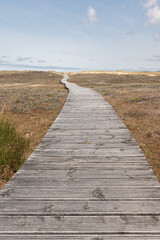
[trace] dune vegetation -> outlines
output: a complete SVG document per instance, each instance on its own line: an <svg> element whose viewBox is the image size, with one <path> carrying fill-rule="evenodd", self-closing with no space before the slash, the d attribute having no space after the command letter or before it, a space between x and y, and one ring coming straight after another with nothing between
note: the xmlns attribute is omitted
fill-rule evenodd
<svg viewBox="0 0 160 240"><path fill-rule="evenodd" d="M116 72L84 72L77 74L70 74L70 81L76 83L81 86L86 87L92 88L96 90L103 95L106 100L111 104L128 128L136 140L143 151L145 156L152 167L160 182L160 72L146 72L142 73L128 72L122 72L118 71Z"/></svg>
<svg viewBox="0 0 160 240"><path fill-rule="evenodd" d="M61 83L62 75L54 72L44 72L24 71L20 72L16 71L0 71L0 129L1 133L0 144L0 188L2 188L18 169L25 160L34 150L40 142L58 115L62 108L68 93L67 89Z"/></svg>

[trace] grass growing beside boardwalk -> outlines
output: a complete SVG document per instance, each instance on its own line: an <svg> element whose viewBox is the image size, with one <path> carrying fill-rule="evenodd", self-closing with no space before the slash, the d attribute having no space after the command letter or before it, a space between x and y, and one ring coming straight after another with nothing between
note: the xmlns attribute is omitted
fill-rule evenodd
<svg viewBox="0 0 160 240"><path fill-rule="evenodd" d="M29 143L29 141L18 133L15 128L9 121L4 119L0 119L0 171L3 176L5 179L9 179L11 177L12 173L12 172L16 172L21 165L22 165L25 160L25 152L28 151Z"/></svg>
<svg viewBox="0 0 160 240"><path fill-rule="evenodd" d="M26 159L33 152L44 136L54 121L61 110L65 102L68 92L67 90L61 82L63 75L55 72L24 71L0 71L0 119L9 119L16 129L24 138L29 140L30 146L28 150L25 154ZM0 171L0 190L7 182L3 175L8 171L7 167L3 174ZM10 174L13 175L14 171Z"/></svg>
<svg viewBox="0 0 160 240"><path fill-rule="evenodd" d="M142 149L146 158L154 170L160 182L160 73L155 73L151 72L145 73L115 72L105 73L103 72L99 73L89 72L88 73L72 74L70 76L70 81L82 86L92 88L96 90L103 95L105 99L109 102L119 115L122 119Z"/></svg>

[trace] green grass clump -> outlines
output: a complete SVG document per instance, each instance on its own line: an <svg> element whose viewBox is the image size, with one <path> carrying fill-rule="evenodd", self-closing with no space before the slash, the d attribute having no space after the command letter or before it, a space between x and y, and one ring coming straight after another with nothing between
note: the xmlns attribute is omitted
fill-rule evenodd
<svg viewBox="0 0 160 240"><path fill-rule="evenodd" d="M17 132L15 128L8 120L0 119L0 172L3 173L5 168L8 167L10 171L16 172L23 163L25 160L24 154L28 149L29 145L29 141L23 137Z"/></svg>
<svg viewBox="0 0 160 240"><path fill-rule="evenodd" d="M137 102L141 102L141 99L138 97L134 97L136 98L129 98L129 101L134 103Z"/></svg>

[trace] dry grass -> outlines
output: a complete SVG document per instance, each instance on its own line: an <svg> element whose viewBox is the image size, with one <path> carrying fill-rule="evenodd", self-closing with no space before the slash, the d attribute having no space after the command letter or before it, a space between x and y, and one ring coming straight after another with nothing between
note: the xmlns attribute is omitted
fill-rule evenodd
<svg viewBox="0 0 160 240"><path fill-rule="evenodd" d="M30 150L25 153L25 157L27 158L40 142L51 125L61 110L66 99L68 93L64 86L60 82L62 78L62 75L52 72L34 72L32 71L16 72L0 71L0 118L7 118L10 122L14 124L16 128L19 133L30 141ZM10 171L9 169L5 169L4 173L0 175L0 189L4 186L8 179L13 176L14 172Z"/></svg>
<svg viewBox="0 0 160 240"><path fill-rule="evenodd" d="M151 165L154 170L157 177L160 181L160 73L124 73L120 72L114 73L113 72L107 73L95 73L70 74L70 81L82 86L87 87L93 88L103 95L106 100L110 103L117 112L124 122L142 149L148 161Z"/></svg>

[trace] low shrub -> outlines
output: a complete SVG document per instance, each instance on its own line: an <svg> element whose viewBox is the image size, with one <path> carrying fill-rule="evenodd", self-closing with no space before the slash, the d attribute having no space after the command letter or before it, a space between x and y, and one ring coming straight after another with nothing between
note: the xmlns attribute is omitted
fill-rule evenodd
<svg viewBox="0 0 160 240"><path fill-rule="evenodd" d="M23 163L25 161L25 157L24 156L29 147L29 141L22 136L17 132L15 127L9 121L4 119L0 119L0 169L1 173L3 173L5 168L7 167L11 171L16 172Z"/></svg>

